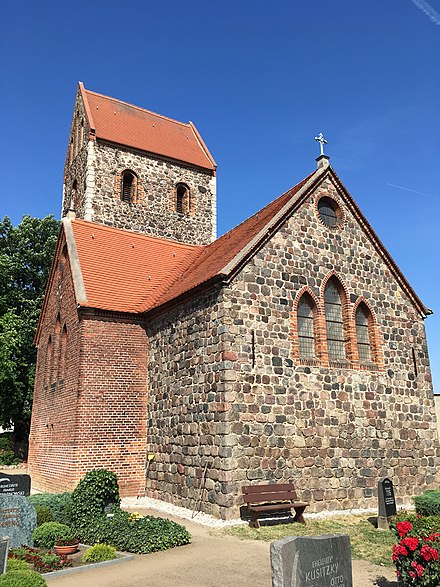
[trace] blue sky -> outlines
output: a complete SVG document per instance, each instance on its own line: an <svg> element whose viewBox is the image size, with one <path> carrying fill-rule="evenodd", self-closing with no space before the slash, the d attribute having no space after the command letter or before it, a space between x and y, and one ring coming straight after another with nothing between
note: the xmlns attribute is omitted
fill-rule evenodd
<svg viewBox="0 0 440 587"><path fill-rule="evenodd" d="M221 235L313 171L318 150L314 137L321 131L326 135L331 163L424 303L436 312L425 320L436 389L440 394L440 296L439 245L440 193L438 179L440 152L440 0L370 0L361 3L352 0L202 1L100 0L68 2L27 0L2 4L3 29L0 41L2 98L0 147L3 187L0 203L0 216L9 215L16 225L24 214L59 216L63 167L74 100L78 79L89 88L184 121L194 120L218 164L218 228Z"/></svg>

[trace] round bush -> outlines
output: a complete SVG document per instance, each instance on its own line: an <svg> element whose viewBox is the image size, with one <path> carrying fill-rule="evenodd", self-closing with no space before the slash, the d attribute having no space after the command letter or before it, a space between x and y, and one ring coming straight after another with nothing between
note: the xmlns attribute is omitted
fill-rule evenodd
<svg viewBox="0 0 440 587"><path fill-rule="evenodd" d="M413 498L416 509L417 515L428 516L440 515L440 488L435 490L427 490L422 494Z"/></svg>
<svg viewBox="0 0 440 587"><path fill-rule="evenodd" d="M18 570L14 571L8 572L6 574L0 575L0 587L43 587L47 586L47 583L43 577L38 573L34 571L30 570Z"/></svg>
<svg viewBox="0 0 440 587"><path fill-rule="evenodd" d="M69 526L55 522L46 522L36 528L33 532L32 537L36 546L51 549L60 539L74 542L76 537L74 531Z"/></svg>
<svg viewBox="0 0 440 587"><path fill-rule="evenodd" d="M42 506L48 507L50 510L54 521L68 525L71 525L71 508L72 494L68 492L60 494L55 494L45 493L32 495L27 498L30 503L35 507ZM48 522L52 520L44 520Z"/></svg>
<svg viewBox="0 0 440 587"><path fill-rule="evenodd" d="M116 507L120 505L119 489L117 479L115 474L104 469L89 471L75 489L72 495L72 518L74 527L77 532L87 527L92 519L102 516L106 506L113 503Z"/></svg>
<svg viewBox="0 0 440 587"><path fill-rule="evenodd" d="M36 507L37 519L37 526L39 526L43 524L44 523L54 521L52 513L50 508L46 506L38 506Z"/></svg>
<svg viewBox="0 0 440 587"><path fill-rule="evenodd" d="M93 546L86 551L82 558L83 562L100 562L117 558L116 550L112 545L98 543Z"/></svg>
<svg viewBox="0 0 440 587"><path fill-rule="evenodd" d="M30 568L28 563L24 560L17 559L13 558L9 558L7 562L6 572L18 570L29 570Z"/></svg>

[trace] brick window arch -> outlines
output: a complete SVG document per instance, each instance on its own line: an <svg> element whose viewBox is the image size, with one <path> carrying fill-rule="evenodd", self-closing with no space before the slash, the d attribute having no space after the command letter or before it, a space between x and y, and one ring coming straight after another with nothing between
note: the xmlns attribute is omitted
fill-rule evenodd
<svg viewBox="0 0 440 587"><path fill-rule="evenodd" d="M368 363L372 361L372 357L370 335L369 320L371 321L370 313L367 307L363 302L358 307L355 314L356 332L358 355L360 363Z"/></svg>
<svg viewBox="0 0 440 587"><path fill-rule="evenodd" d="M137 187L137 178L136 174L132 171L127 169L121 173L121 200L125 202L132 203L136 201Z"/></svg>
<svg viewBox="0 0 440 587"><path fill-rule="evenodd" d="M53 337L49 336L48 341L46 355L46 359L45 380L45 384L46 386L50 386L51 380L51 375L53 355L53 345L52 338Z"/></svg>
<svg viewBox="0 0 440 587"><path fill-rule="evenodd" d="M315 358L316 354L315 330L316 306L311 296L306 291L301 297L298 303L297 310L298 351L300 359L308 359Z"/></svg>
<svg viewBox="0 0 440 587"><path fill-rule="evenodd" d="M73 210L77 211L78 203L78 189L77 180L75 179L72 184L70 200L70 209Z"/></svg>
<svg viewBox="0 0 440 587"><path fill-rule="evenodd" d="M361 369L370 369L374 367L379 368L383 368L383 362L379 332L377 322L373 311L367 302L363 298L359 298L354 307L353 313L355 326L358 362Z"/></svg>
<svg viewBox="0 0 440 587"><path fill-rule="evenodd" d="M328 356L330 361L346 360L347 356L346 341L347 340L346 331L347 327L344 323L344 305L345 297L342 286L334 275L326 283L324 291L324 302L327 338Z"/></svg>
<svg viewBox="0 0 440 587"><path fill-rule="evenodd" d="M176 213L184 215L182 214L188 215L190 211L190 190L188 186L184 183L178 183L176 186L176 192L175 196L176 200Z"/></svg>
<svg viewBox="0 0 440 587"><path fill-rule="evenodd" d="M58 378L60 381L64 381L65 377L66 362L67 356L67 328L64 324L61 335L60 348L60 356L59 369Z"/></svg>

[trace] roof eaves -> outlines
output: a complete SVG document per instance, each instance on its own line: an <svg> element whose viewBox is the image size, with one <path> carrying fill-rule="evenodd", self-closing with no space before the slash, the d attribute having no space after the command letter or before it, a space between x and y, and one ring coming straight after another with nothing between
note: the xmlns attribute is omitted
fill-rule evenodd
<svg viewBox="0 0 440 587"><path fill-rule="evenodd" d="M327 168L340 189L345 195L357 219L368 235L375 248L384 259L386 263L390 268L394 276L397 280L399 284L411 300L424 319L429 315L433 314L433 311L426 307L400 269L389 252L352 197L341 181L333 168L330 166Z"/></svg>
<svg viewBox="0 0 440 587"><path fill-rule="evenodd" d="M91 132L94 134L96 133L96 129L93 118L89 103L88 102L87 95L87 91L84 86L83 82L79 82L79 87L83 101Z"/></svg>
<svg viewBox="0 0 440 587"><path fill-rule="evenodd" d="M280 219L284 217L291 207L293 200L299 200L310 188L313 184L325 174L327 170L325 167L314 172L309 179L289 200L257 234L243 248L240 252L218 272L222 274L228 275L253 251L256 246L264 237L269 232L271 228L277 226Z"/></svg>
<svg viewBox="0 0 440 587"><path fill-rule="evenodd" d="M87 305L87 300L83 277L81 270L78 252L77 249L71 220L67 218L62 218L62 224L64 229L67 247L71 268L76 300L78 306Z"/></svg>
<svg viewBox="0 0 440 587"><path fill-rule="evenodd" d="M189 121L189 124L192 129L201 148L204 152L211 163L215 172L216 168L217 170L217 165L215 161L203 140L195 125L192 121Z"/></svg>

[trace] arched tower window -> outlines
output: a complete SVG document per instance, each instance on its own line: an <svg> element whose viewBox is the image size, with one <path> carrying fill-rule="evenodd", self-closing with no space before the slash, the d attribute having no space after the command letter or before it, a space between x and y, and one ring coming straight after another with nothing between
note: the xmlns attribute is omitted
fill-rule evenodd
<svg viewBox="0 0 440 587"><path fill-rule="evenodd" d="M371 313L365 304L361 303L357 309L355 317L358 354L360 363L367 363L372 362L372 354L370 337L372 317L371 318Z"/></svg>
<svg viewBox="0 0 440 587"><path fill-rule="evenodd" d="M121 200L125 202L134 202L135 200L136 193L137 177L131 170L127 170L122 173Z"/></svg>
<svg viewBox="0 0 440 587"><path fill-rule="evenodd" d="M176 212L179 214L189 214L190 208L190 192L189 188L186 184L182 183L178 183L176 186Z"/></svg>
<svg viewBox="0 0 440 587"><path fill-rule="evenodd" d="M315 358L315 346L314 323L314 302L309 294L305 293L301 298L298 304L297 311L298 340L299 358Z"/></svg>
<svg viewBox="0 0 440 587"><path fill-rule="evenodd" d="M332 277L327 283L325 288L324 295L326 326L328 350L328 356L330 360L346 359L345 339L342 306L342 301L337 280Z"/></svg>

